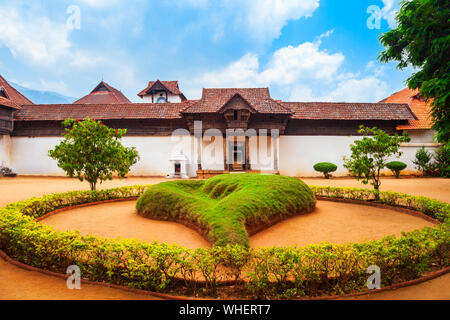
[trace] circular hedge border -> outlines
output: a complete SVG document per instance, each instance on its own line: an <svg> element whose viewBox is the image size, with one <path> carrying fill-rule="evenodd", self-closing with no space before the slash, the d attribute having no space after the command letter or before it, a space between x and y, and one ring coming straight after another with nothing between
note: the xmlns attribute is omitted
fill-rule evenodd
<svg viewBox="0 0 450 320"><path fill-rule="evenodd" d="M62 274L71 265L78 265L85 279L138 289L180 295L215 296L224 292L229 295L232 287L239 298L290 299L328 295L340 295L364 291L368 275L365 270L371 265L378 265L382 271L382 287L390 286L420 278L428 272L449 268L450 226L449 222L450 204L431 199L390 192L381 192L379 201L375 201L374 190L321 187L310 187L318 198L323 198L361 201L418 211L441 222L439 226L405 233L399 238L391 237L359 244L334 245L326 243L299 248L295 247L281 248L253 249L240 246L217 247L193 250L174 245L144 243L133 240L113 240L81 235L77 232L58 232L48 226L39 223L35 220L62 208L113 200L132 200L141 195L148 186L135 186L107 190L74 192L51 195L10 204L0 210L0 248L9 256L27 265Z"/></svg>

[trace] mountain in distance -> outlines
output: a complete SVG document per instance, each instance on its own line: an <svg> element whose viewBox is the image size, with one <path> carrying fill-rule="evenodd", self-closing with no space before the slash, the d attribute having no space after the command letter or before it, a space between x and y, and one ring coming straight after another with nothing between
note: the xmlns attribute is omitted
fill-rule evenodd
<svg viewBox="0 0 450 320"><path fill-rule="evenodd" d="M55 92L49 91L41 91L27 88L19 85L15 83L11 82L11 85L34 103L37 104L70 104L79 99L77 98L71 97L60 94Z"/></svg>

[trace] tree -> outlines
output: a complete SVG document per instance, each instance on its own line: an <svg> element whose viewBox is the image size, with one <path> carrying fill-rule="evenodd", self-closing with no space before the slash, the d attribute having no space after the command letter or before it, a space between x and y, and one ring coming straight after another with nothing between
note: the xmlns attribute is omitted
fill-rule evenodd
<svg viewBox="0 0 450 320"><path fill-rule="evenodd" d="M82 121L67 119L62 123L66 127L63 141L52 150L49 151L49 156L58 161L58 166L64 170L70 178L75 176L81 181L87 180L90 184L91 190L96 190L97 183L112 179L113 174L117 173L119 177L124 177L129 171L130 167L136 163L139 159L138 153L134 147L128 148L122 146L120 140L126 132L126 129L113 129L106 126L100 121L88 119Z"/></svg>
<svg viewBox="0 0 450 320"><path fill-rule="evenodd" d="M379 199L379 191L381 184L381 172L386 166L388 158L393 156L400 157L402 153L399 150L401 142L409 142L410 140L407 134L391 136L382 130L377 128L368 128L361 126L358 133L364 136L361 140L356 140L351 146L351 157L344 157L344 167L348 169L351 174L356 176L358 180L362 179L362 183L366 184L371 183L376 191L376 198Z"/></svg>
<svg viewBox="0 0 450 320"><path fill-rule="evenodd" d="M425 147L420 148L416 153L415 159L413 163L420 172L421 170L423 175L424 175L429 171L433 169L433 168L432 164L430 164L433 158L432 154L425 149Z"/></svg>
<svg viewBox="0 0 450 320"><path fill-rule="evenodd" d="M420 70L407 79L407 84L410 89L417 89L427 102L431 102L432 111L433 127L437 132L436 139L442 143L449 143L450 139L450 21L450 7L447 0L402 0L400 11L397 16L398 27L380 36L380 41L385 48L378 59L382 62L398 61L397 69L403 69L411 65Z"/></svg>

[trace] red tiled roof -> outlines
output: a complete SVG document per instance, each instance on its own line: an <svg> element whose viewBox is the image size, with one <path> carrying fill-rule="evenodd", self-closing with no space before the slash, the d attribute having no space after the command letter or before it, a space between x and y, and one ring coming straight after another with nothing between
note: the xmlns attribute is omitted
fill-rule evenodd
<svg viewBox="0 0 450 320"><path fill-rule="evenodd" d="M17 90L13 87L0 75L0 90L2 87L5 91L8 99L17 105L33 104L33 102L27 98Z"/></svg>
<svg viewBox="0 0 450 320"><path fill-rule="evenodd" d="M53 105L26 105L15 115L15 120L22 121L61 121L69 118L77 120L82 120L86 118L106 120L119 119L178 119L182 118L181 112L191 104L187 103L173 103L159 104L137 103L131 103L127 104L67 104L63 105L59 104Z"/></svg>
<svg viewBox="0 0 450 320"><path fill-rule="evenodd" d="M114 88L105 82L103 80L91 93L80 99L74 102L73 104L127 104L131 103L122 92Z"/></svg>
<svg viewBox="0 0 450 320"><path fill-rule="evenodd" d="M171 93L173 94L182 96L182 100L186 100L186 99L182 92L180 91L178 81L162 81L159 80L155 81L151 81L149 82L147 87L139 93L137 95L141 97L147 94L147 93L156 83L160 83L164 87Z"/></svg>
<svg viewBox="0 0 450 320"><path fill-rule="evenodd" d="M402 90L383 100L383 102L390 103L407 103L416 116L418 120L409 120L409 123L406 125L401 125L396 128L399 130L407 130L432 129L431 108L430 104L425 102L420 96L418 90L412 90L407 88Z"/></svg>
<svg viewBox="0 0 450 320"><path fill-rule="evenodd" d="M217 113L232 99L236 96L239 96L247 102L251 108L253 108L256 112L266 114L290 114L292 113L288 108L284 107L281 103L271 99L269 89L267 88L229 88L225 89L203 89L202 98L195 103L189 108L186 109L183 113L189 114L196 113Z"/></svg>
<svg viewBox="0 0 450 320"><path fill-rule="evenodd" d="M334 103L312 102L284 102L283 105L291 109L294 113L291 119L312 120L413 120L417 118L414 115L407 104L368 103Z"/></svg>
<svg viewBox="0 0 450 320"><path fill-rule="evenodd" d="M4 106L19 110L22 108L10 100L2 97L0 97L0 106Z"/></svg>

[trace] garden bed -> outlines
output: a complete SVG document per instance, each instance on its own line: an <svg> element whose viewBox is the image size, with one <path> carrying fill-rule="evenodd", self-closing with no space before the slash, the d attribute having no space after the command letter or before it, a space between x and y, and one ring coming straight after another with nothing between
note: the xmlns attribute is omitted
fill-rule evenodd
<svg viewBox="0 0 450 320"><path fill-rule="evenodd" d="M105 200L131 198L141 195L147 187L131 187L94 192L74 192L50 196L12 204L0 210L0 249L25 264L64 274L68 265L78 264L84 277L93 281L101 281L145 290L181 294L215 296L233 292L237 298L296 298L364 291L367 278L366 270L369 265L379 265L382 271L383 287L402 282L420 278L424 273L449 267L449 226L448 222L449 204L425 198L391 193L381 193L380 203L393 206L399 206L422 212L444 223L436 227L406 233L400 238L388 237L384 239L358 244L335 245L329 244L313 245L301 248L250 249L239 245L192 250L177 246L143 243L131 240L118 241L83 236L75 232L56 232L52 228L37 223L35 219L55 210L71 206ZM363 190L314 187L314 193L319 196L372 202L373 193L369 190ZM230 281L234 282L235 286L230 287Z"/></svg>

